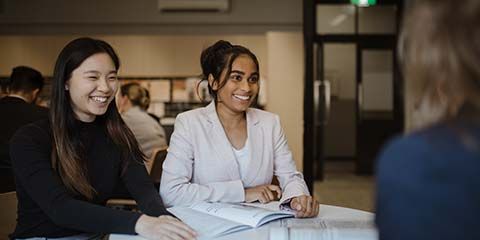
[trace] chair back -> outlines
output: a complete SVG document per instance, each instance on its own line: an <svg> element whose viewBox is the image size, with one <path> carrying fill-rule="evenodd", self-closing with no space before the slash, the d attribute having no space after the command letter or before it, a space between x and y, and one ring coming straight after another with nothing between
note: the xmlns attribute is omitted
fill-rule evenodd
<svg viewBox="0 0 480 240"><path fill-rule="evenodd" d="M163 163L167 155L168 151L166 146L165 148L157 149L152 156L153 156L153 162L152 167L150 172L150 176L156 186L159 185L161 179L163 168Z"/></svg>
<svg viewBox="0 0 480 240"><path fill-rule="evenodd" d="M148 160L153 163L152 164L149 174L154 183L157 191L159 190L159 185L161 177L162 171L162 166L167 154L167 147L163 148L159 148L152 151L152 158ZM120 198L112 198L107 201L107 206L117 209L132 210L136 211L137 205L136 201L132 199L132 198L128 192L128 199L121 195ZM125 191L129 191L125 189ZM148 172L148 167L147 170Z"/></svg>
<svg viewBox="0 0 480 240"><path fill-rule="evenodd" d="M16 192L14 191L12 192L0 193L0 208L2 209L0 212L0 239L8 239L8 235L13 232L16 225L17 211L17 201Z"/></svg>

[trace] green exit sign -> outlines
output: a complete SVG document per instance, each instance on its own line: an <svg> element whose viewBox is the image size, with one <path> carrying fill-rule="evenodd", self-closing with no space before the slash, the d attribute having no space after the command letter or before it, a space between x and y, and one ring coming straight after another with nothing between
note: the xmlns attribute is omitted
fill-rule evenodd
<svg viewBox="0 0 480 240"><path fill-rule="evenodd" d="M351 0L351 3L355 5L362 6L371 6L376 5L377 1L378 0Z"/></svg>

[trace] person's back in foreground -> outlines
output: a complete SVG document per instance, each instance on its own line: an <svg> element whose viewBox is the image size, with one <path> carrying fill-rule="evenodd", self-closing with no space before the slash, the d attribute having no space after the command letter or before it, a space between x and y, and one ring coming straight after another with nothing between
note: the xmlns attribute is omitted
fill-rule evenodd
<svg viewBox="0 0 480 240"><path fill-rule="evenodd" d="M377 172L377 180L378 184L376 221L381 239L480 239L478 219L480 215L480 90L480 28L480 2L476 0L457 1L451 0L417 0L407 14L402 35L401 53L405 71L407 95L407 123L411 133L404 137L396 139L389 144L380 156Z"/></svg>

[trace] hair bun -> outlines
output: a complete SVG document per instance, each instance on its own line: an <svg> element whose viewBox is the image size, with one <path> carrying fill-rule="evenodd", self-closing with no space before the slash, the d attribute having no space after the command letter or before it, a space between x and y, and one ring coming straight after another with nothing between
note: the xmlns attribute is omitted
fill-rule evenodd
<svg viewBox="0 0 480 240"><path fill-rule="evenodd" d="M233 48L233 46L230 42L223 40L219 40L214 44L202 51L200 59L203 75L206 79L210 73L216 72L214 68L218 66L217 62L223 62L224 60L225 55L224 53L229 50Z"/></svg>

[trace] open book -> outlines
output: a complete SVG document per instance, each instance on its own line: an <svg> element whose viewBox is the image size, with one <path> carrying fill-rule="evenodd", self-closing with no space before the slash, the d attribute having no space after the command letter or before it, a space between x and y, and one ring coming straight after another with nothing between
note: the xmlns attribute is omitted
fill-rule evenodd
<svg viewBox="0 0 480 240"><path fill-rule="evenodd" d="M201 202L188 207L172 207L167 210L180 219L195 230L199 235L199 237L215 237L243 230L257 227L274 220L284 218L293 217L296 215L292 212L284 211L277 211L243 204L221 203L213 203Z"/></svg>

